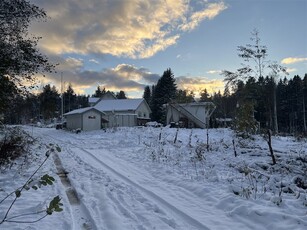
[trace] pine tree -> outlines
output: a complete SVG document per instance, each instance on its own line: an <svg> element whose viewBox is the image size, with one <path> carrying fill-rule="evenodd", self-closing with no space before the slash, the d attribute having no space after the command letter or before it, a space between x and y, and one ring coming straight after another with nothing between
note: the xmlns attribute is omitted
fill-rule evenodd
<svg viewBox="0 0 307 230"><path fill-rule="evenodd" d="M101 98L106 92L106 90L104 87L101 91L100 86L98 86L96 91L95 92L92 96L93 97Z"/></svg>
<svg viewBox="0 0 307 230"><path fill-rule="evenodd" d="M149 86L146 86L144 89L143 97L148 104L149 106L151 103L151 91Z"/></svg>
<svg viewBox="0 0 307 230"><path fill-rule="evenodd" d="M200 96L200 102L204 102L209 101L209 96L210 98L209 92L208 94L206 87L205 89L201 91Z"/></svg>
<svg viewBox="0 0 307 230"><path fill-rule="evenodd" d="M174 75L171 70L170 68L165 71L164 72L161 78L159 79L154 91L151 104L152 106L152 119L161 123L165 123L166 116L165 112L165 108L162 106L167 103L172 99L175 99L176 95L176 91L177 87L176 87Z"/></svg>
<svg viewBox="0 0 307 230"><path fill-rule="evenodd" d="M69 112L73 110L78 108L78 105L76 103L76 95L72 87L71 83L70 82L65 92L64 93L64 113Z"/></svg>
<svg viewBox="0 0 307 230"><path fill-rule="evenodd" d="M195 101L194 97L196 96L194 95L193 91L183 90L179 89L178 91L177 89L176 96L176 102L179 103L190 103Z"/></svg>
<svg viewBox="0 0 307 230"><path fill-rule="evenodd" d="M47 85L43 87L43 92L39 95L40 103L40 108L41 114L45 120L48 119L52 118L60 116L59 115L59 106L60 96L57 91L54 85L51 88L50 84L47 84Z"/></svg>
<svg viewBox="0 0 307 230"><path fill-rule="evenodd" d="M116 92L116 98L119 99L127 99L126 95L124 91L120 90L117 94Z"/></svg>

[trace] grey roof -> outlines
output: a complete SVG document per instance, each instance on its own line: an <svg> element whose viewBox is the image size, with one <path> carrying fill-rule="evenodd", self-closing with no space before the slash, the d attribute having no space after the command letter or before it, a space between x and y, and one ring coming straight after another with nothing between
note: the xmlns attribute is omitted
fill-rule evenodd
<svg viewBox="0 0 307 230"><path fill-rule="evenodd" d="M88 107L84 108L73 110L69 112L64 114L64 116L69 115L78 114L82 114L90 110L95 110L99 112L104 114L103 112L98 110L93 107Z"/></svg>
<svg viewBox="0 0 307 230"><path fill-rule="evenodd" d="M101 100L93 107L100 111L119 111L136 110L144 100L143 98L139 99L124 99L106 100Z"/></svg>
<svg viewBox="0 0 307 230"><path fill-rule="evenodd" d="M95 103L101 98L95 97L89 97L89 100L88 98L89 103Z"/></svg>

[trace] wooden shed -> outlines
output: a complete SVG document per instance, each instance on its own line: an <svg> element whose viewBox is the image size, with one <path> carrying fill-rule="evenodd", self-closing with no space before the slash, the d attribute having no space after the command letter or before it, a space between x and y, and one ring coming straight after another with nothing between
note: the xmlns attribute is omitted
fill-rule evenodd
<svg viewBox="0 0 307 230"><path fill-rule="evenodd" d="M94 106L97 110L102 111L106 114L102 116L102 117L109 121L105 126L105 128L116 127L121 127L125 126L128 127L145 125L146 123L150 121L150 116L151 110L148 105L146 101L142 98L139 99L127 99L101 100Z"/></svg>
<svg viewBox="0 0 307 230"><path fill-rule="evenodd" d="M190 128L207 128L209 124L209 120L216 107L212 102L195 102L191 103L179 104L175 102L170 102L172 103L167 104L167 124L175 123L176 124L181 127Z"/></svg>
<svg viewBox="0 0 307 230"><path fill-rule="evenodd" d="M105 118L101 117L106 114L105 113L96 109L92 107L86 107L88 108L77 109L67 113L63 115L66 119L67 125L66 123L67 129L73 130L80 129L84 131L88 131L101 129L102 125L103 122L107 122Z"/></svg>

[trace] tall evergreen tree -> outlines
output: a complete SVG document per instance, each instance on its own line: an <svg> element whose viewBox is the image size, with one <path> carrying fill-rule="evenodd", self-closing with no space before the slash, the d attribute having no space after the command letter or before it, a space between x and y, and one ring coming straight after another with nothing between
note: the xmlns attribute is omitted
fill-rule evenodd
<svg viewBox="0 0 307 230"><path fill-rule="evenodd" d="M127 99L126 95L124 91L120 90L117 94L116 92L116 98L119 99Z"/></svg>
<svg viewBox="0 0 307 230"><path fill-rule="evenodd" d="M43 92L39 95L40 103L40 109L43 119L48 119L56 117L60 116L59 115L59 106L60 96L57 91L54 85L51 88L50 84L47 84L47 85L43 87Z"/></svg>
<svg viewBox="0 0 307 230"><path fill-rule="evenodd" d="M200 102L204 102L209 101L210 96L209 93L208 94L206 87L205 89L201 91L200 96Z"/></svg>
<svg viewBox="0 0 307 230"><path fill-rule="evenodd" d="M92 97L96 97L99 98L103 96L106 92L106 89L104 88L101 90L100 86L98 86L96 91L95 92L92 96Z"/></svg>
<svg viewBox="0 0 307 230"><path fill-rule="evenodd" d="M76 103L76 95L73 89L71 84L69 82L69 84L65 92L64 93L64 113L69 112L73 110L78 108L78 105Z"/></svg>
<svg viewBox="0 0 307 230"><path fill-rule="evenodd" d="M149 86L146 86L144 89L143 97L148 104L149 106L151 103L151 98L152 94L151 96L151 91Z"/></svg>
<svg viewBox="0 0 307 230"><path fill-rule="evenodd" d="M166 114L165 113L165 108L162 106L167 103L172 99L175 99L177 86L176 87L174 75L171 70L170 68L165 71L164 72L161 78L159 79L154 91L152 99L152 119L159 122L164 123L165 123Z"/></svg>
<svg viewBox="0 0 307 230"><path fill-rule="evenodd" d="M195 101L194 97L196 96L194 95L193 91L183 90L179 89L178 91L177 89L176 96L176 102L179 103L190 103Z"/></svg>

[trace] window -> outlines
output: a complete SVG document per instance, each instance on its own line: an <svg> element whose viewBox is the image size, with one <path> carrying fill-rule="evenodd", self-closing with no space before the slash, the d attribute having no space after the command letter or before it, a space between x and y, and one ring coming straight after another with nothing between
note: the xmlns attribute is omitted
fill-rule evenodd
<svg viewBox="0 0 307 230"><path fill-rule="evenodd" d="M146 119L146 113L143 114Z"/></svg>
<svg viewBox="0 0 307 230"><path fill-rule="evenodd" d="M96 119L96 117L94 116L88 116L88 119Z"/></svg>

